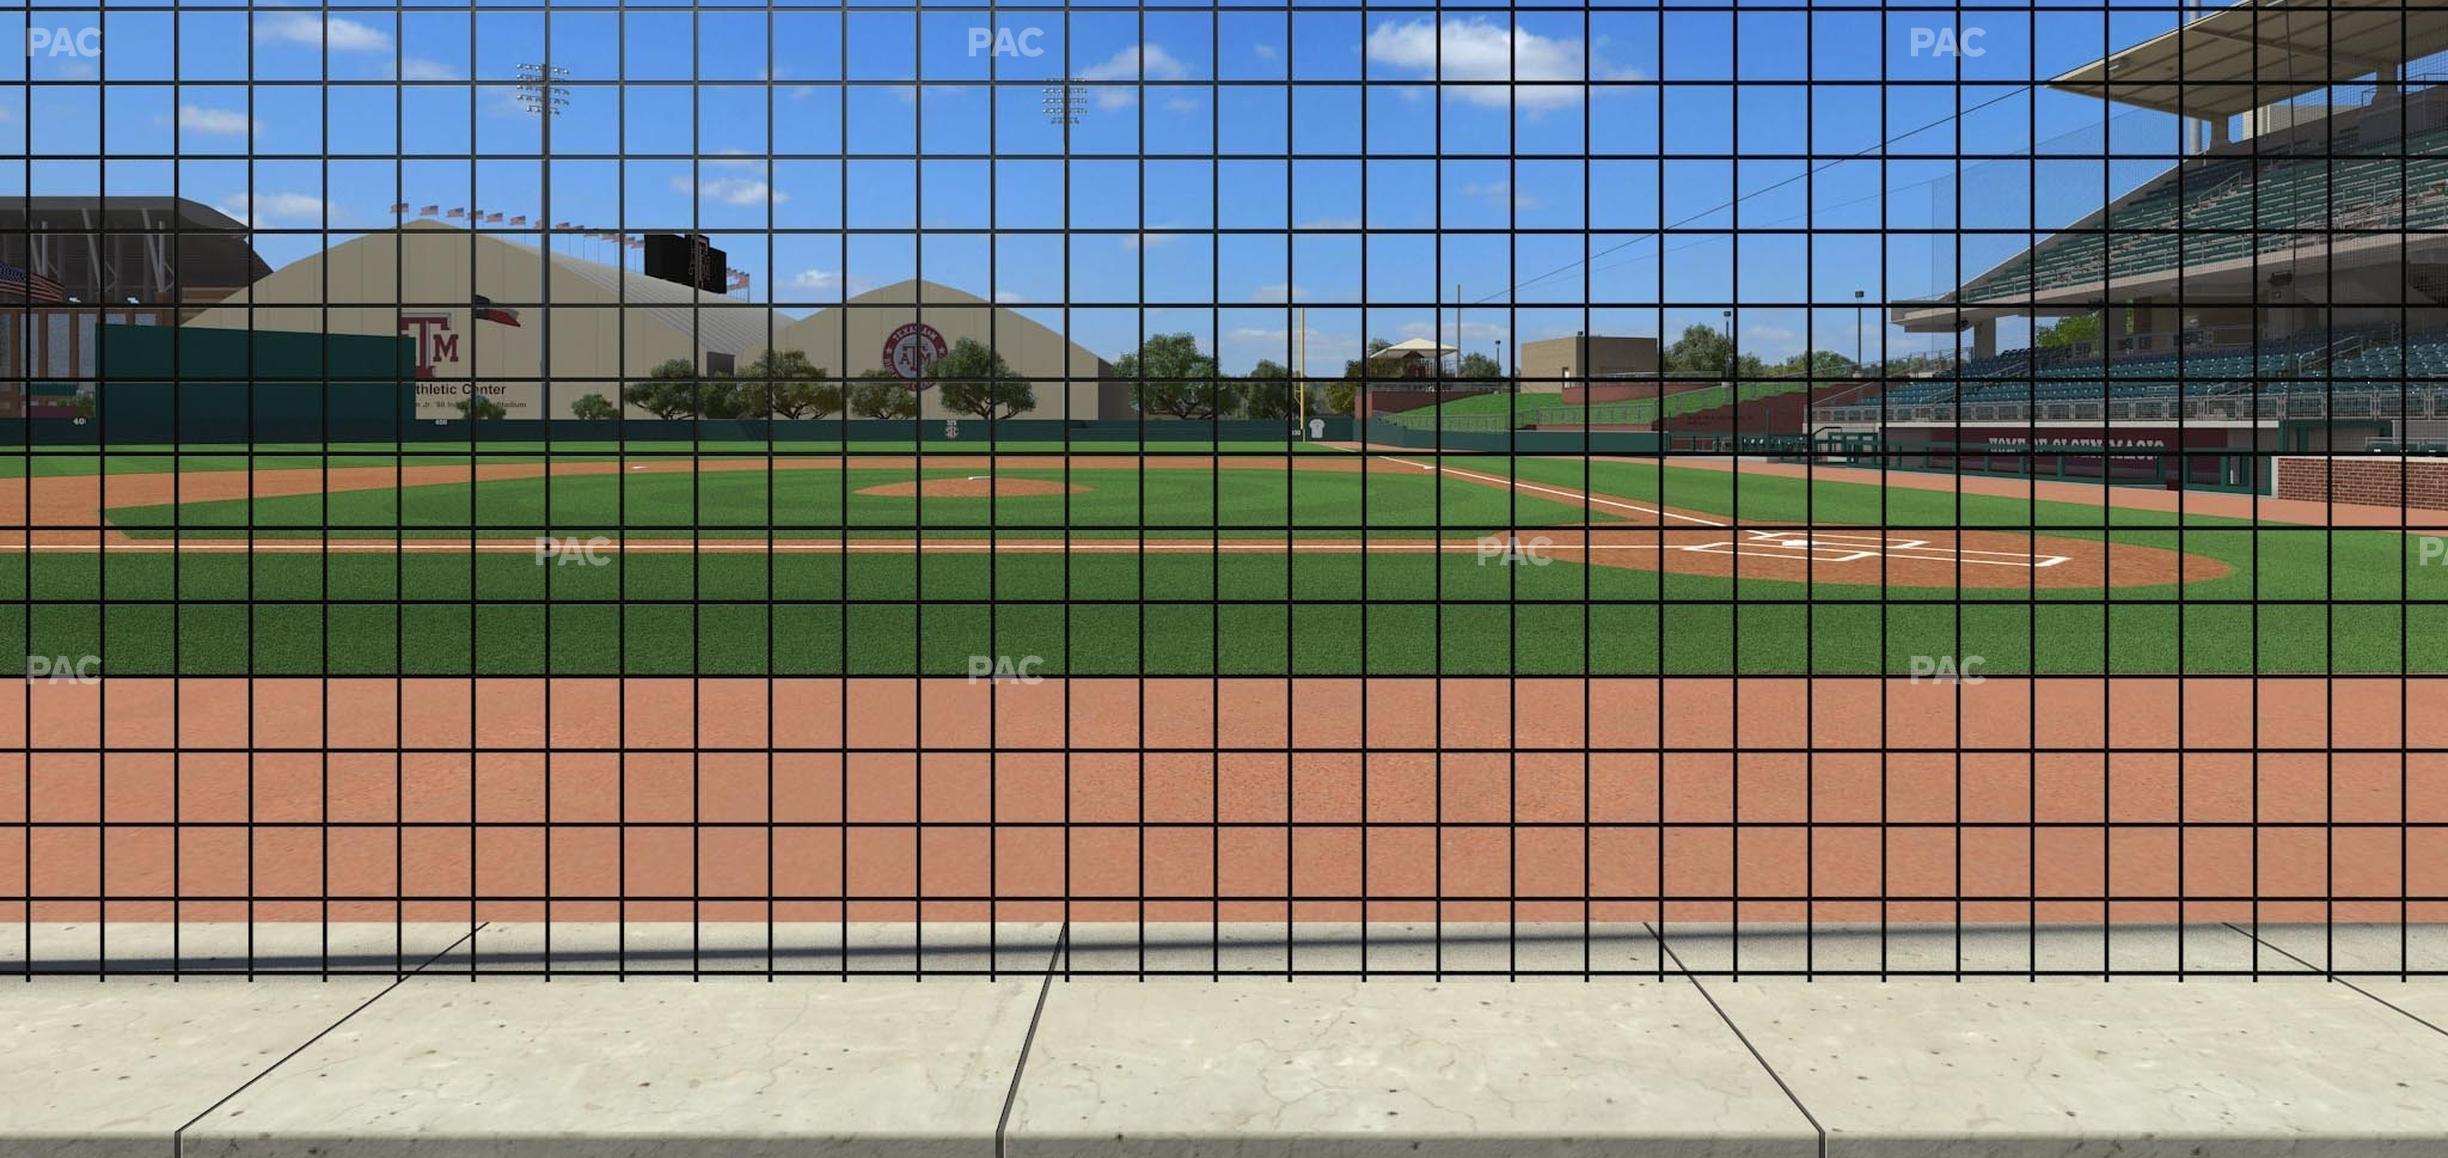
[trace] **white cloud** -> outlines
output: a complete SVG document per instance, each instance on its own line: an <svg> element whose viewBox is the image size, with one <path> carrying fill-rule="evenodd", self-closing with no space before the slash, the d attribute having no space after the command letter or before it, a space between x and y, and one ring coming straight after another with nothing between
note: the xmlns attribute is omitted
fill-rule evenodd
<svg viewBox="0 0 2448 1158"><path fill-rule="evenodd" d="M1090 81L1176 81L1186 79L1190 72L1183 63L1172 56L1160 45L1143 44L1125 47L1104 61L1080 70L1079 79ZM1136 91L1130 88L1100 86L1092 89L1097 108L1109 111L1128 107L1136 100Z"/></svg>
<svg viewBox="0 0 2448 1158"><path fill-rule="evenodd" d="M1181 234L1146 231L1131 235L1122 235L1119 239L1124 249L1135 251L1158 249L1167 246L1180 239Z"/></svg>
<svg viewBox="0 0 2448 1158"><path fill-rule="evenodd" d="M465 79L452 67L442 62L422 57L410 56L400 62L400 79L408 81L455 81Z"/></svg>
<svg viewBox="0 0 2448 1158"><path fill-rule="evenodd" d="M1279 283L1273 283L1255 287L1249 299L1254 302L1270 302L1277 303L1302 300L1310 296L1310 292L1304 287Z"/></svg>
<svg viewBox="0 0 2448 1158"><path fill-rule="evenodd" d="M694 183L694 192L704 199L732 206L749 206L761 204L779 204L788 200L788 194L770 188L762 178L743 177L708 177ZM674 176L669 183L674 192L692 193L692 183L687 176ZM707 162L705 167L711 167L718 162Z"/></svg>
<svg viewBox="0 0 2448 1158"><path fill-rule="evenodd" d="M1464 195L1502 208L1506 206L1509 198L1511 206L1521 209L1536 209L1544 203L1527 192L1514 194L1511 181L1498 181L1489 183L1464 184L1461 191Z"/></svg>
<svg viewBox="0 0 2448 1158"><path fill-rule="evenodd" d="M809 268L792 276L789 283L792 288L804 290L830 290L838 287L840 280L838 272L814 268Z"/></svg>
<svg viewBox="0 0 2448 1158"><path fill-rule="evenodd" d="M1278 59L1278 51L1274 45L1265 43L1259 43L1252 46L1254 52L1261 60L1274 61Z"/></svg>
<svg viewBox="0 0 2448 1158"><path fill-rule="evenodd" d="M318 197L306 193L282 192L254 195L238 194L222 199L217 205L234 218L253 226L298 225L319 225L325 220L325 203Z"/></svg>
<svg viewBox="0 0 2448 1158"><path fill-rule="evenodd" d="M1448 17L1440 26L1423 17L1408 22L1382 24L1372 31L1366 43L1367 56L1374 65L1417 72L1447 81L1583 81L1585 55L1582 42L1542 36L1480 17ZM1509 108L1517 99L1522 108L1534 110L1578 104L1582 97L1581 85L1534 85L1515 88L1504 84L1454 85L1449 91L1455 99L1488 108Z"/></svg>
<svg viewBox="0 0 2448 1158"><path fill-rule="evenodd" d="M1790 328L1762 323L1744 327L1741 352L1772 362L1782 361L1800 352L1803 347L1801 334Z"/></svg>
<svg viewBox="0 0 2448 1158"><path fill-rule="evenodd" d="M390 50L391 41L387 33L368 24L343 18L294 15L258 22L257 39L321 48L328 42L331 52L377 52Z"/></svg>
<svg viewBox="0 0 2448 1158"><path fill-rule="evenodd" d="M183 131L207 135L243 136L260 127L241 111L182 103L178 109L178 126Z"/></svg>

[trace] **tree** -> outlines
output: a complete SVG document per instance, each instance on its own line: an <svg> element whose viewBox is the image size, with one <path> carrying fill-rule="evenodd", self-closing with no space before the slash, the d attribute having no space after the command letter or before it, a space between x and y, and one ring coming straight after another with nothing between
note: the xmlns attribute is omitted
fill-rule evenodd
<svg viewBox="0 0 2448 1158"><path fill-rule="evenodd" d="M1464 379L1493 380L1505 378L1505 374L1495 359L1487 355L1473 352L1462 355L1457 366L1457 377Z"/></svg>
<svg viewBox="0 0 2448 1158"><path fill-rule="evenodd" d="M1140 350L1124 356L1114 366L1115 377L1134 383L1141 413L1190 420L1211 419L1232 408L1238 400L1238 386L1219 378L1216 359L1199 351L1195 338L1187 333L1157 335L1144 342Z"/></svg>
<svg viewBox="0 0 2448 1158"><path fill-rule="evenodd" d="M1345 416L1353 414L1360 382L1349 379L1326 382L1324 393L1325 411Z"/></svg>
<svg viewBox="0 0 2448 1158"><path fill-rule="evenodd" d="M766 412L775 417L790 419L820 418L840 410L843 404L843 391L838 384L825 381L826 369L813 365L805 353L797 350L769 351L739 372L739 381L752 385L762 393Z"/></svg>
<svg viewBox="0 0 2448 1158"><path fill-rule="evenodd" d="M2094 345L2101 336L2101 314L2089 313L2061 318L2052 326L2039 332L2036 337L2036 346L2052 349Z"/></svg>
<svg viewBox="0 0 2448 1158"><path fill-rule="evenodd" d="M1822 350L1808 353L1798 353L1770 371L1773 376L1793 378L1809 377L1823 380L1852 377L1855 367L1850 357L1830 351Z"/></svg>
<svg viewBox="0 0 2448 1158"><path fill-rule="evenodd" d="M716 374L698 382L699 405L698 412L702 418L721 420L745 420L762 419L770 413L770 405L765 383L743 381Z"/></svg>
<svg viewBox="0 0 2448 1158"><path fill-rule="evenodd" d="M971 338L962 338L943 356L927 363L923 375L934 384L947 409L989 420L1009 417L1033 409L1035 402L1032 384L1016 375L997 352Z"/></svg>
<svg viewBox="0 0 2448 1158"><path fill-rule="evenodd" d="M694 365L686 359L670 359L651 368L648 380L631 383L622 395L626 403L640 407L657 418L666 420L692 417L698 412L699 398Z"/></svg>
<svg viewBox="0 0 2448 1158"><path fill-rule="evenodd" d="M589 393L572 402L570 410L573 417L584 420L609 420L618 418L620 409L600 393Z"/></svg>
<svg viewBox="0 0 2448 1158"><path fill-rule="evenodd" d="M1666 359L1668 369L1687 374L1704 374L1712 378L1724 377L1733 368L1733 347L1726 335L1715 328L1704 324L1694 324L1686 327L1682 334L1668 349Z"/></svg>
<svg viewBox="0 0 2448 1158"><path fill-rule="evenodd" d="M794 381L775 383L772 393L771 411L775 417L794 420L822 418L841 411L844 405L844 392L840 383L829 381Z"/></svg>
<svg viewBox="0 0 2448 1158"><path fill-rule="evenodd" d="M489 397L478 394L458 402L454 408L463 416L472 421L495 420L506 418L508 413L503 406Z"/></svg>
<svg viewBox="0 0 2448 1158"><path fill-rule="evenodd" d="M859 417L873 419L913 419L919 414L918 398L910 384L888 371L880 370L865 371L845 391L849 412Z"/></svg>
<svg viewBox="0 0 2448 1158"><path fill-rule="evenodd" d="M1238 386L1241 412L1250 419L1282 420L1294 417L1298 412L1296 386L1287 367L1262 359Z"/></svg>

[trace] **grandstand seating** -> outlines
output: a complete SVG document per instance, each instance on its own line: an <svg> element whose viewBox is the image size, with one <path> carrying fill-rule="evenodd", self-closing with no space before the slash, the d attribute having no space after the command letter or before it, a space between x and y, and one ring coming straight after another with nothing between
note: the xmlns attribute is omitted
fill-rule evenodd
<svg viewBox="0 0 2448 1158"><path fill-rule="evenodd" d="M2448 330L2400 340L2393 334L2353 333L2341 338L2327 333L2280 341L2259 349L2235 348L2103 361L2093 358L2036 363L2030 349L1967 364L1965 376L1894 381L1883 391L1887 406L1943 405L1951 403L2088 402L2236 396L2448 390ZM1847 405L1880 406L1878 395L1865 395ZM2018 368L2000 367L2011 358Z"/></svg>
<svg viewBox="0 0 2448 1158"><path fill-rule="evenodd" d="M2056 235L2014 262L1973 281L1952 299L1969 302L2022 299L2036 292L2110 279L2128 280L2185 266L2198 266L2297 246L2308 231L2448 227L2448 129L2439 129L2330 158L2226 156L2190 162L2166 174L2085 228Z"/></svg>

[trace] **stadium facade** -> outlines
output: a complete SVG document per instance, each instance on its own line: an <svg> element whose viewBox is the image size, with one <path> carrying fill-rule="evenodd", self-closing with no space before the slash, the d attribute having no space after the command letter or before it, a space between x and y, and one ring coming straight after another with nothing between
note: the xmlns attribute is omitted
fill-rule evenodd
<svg viewBox="0 0 2448 1158"><path fill-rule="evenodd" d="M1015 375L1030 382L1035 404L1024 416L1041 419L1126 419L1131 417L1128 386L1114 379L1111 363L1039 322L967 292L931 281L907 280L859 294L840 307L824 309L790 325L780 338L780 349L803 351L815 365L848 377L887 373L919 389L921 418L956 418L925 378L924 365L967 339L996 351Z"/></svg>
<svg viewBox="0 0 2448 1158"><path fill-rule="evenodd" d="M272 272L186 323L193 328L360 335L397 334L415 344L415 418L441 420L459 417L471 392L490 398L509 419L567 418L576 402L591 395L618 402L626 387L677 360L707 376L735 375L770 351L799 351L834 378L883 371L908 382L921 398L921 417L951 417L922 375L925 363L965 338L992 345L1015 373L1034 382L1036 402L1027 417L1094 419L1110 404L1127 417L1128 395L1100 399L1112 369L1106 361L1035 321L948 286L910 281L878 289L796 321L763 306L563 252L548 254L510 237L431 222L411 222L397 230L360 236Z"/></svg>

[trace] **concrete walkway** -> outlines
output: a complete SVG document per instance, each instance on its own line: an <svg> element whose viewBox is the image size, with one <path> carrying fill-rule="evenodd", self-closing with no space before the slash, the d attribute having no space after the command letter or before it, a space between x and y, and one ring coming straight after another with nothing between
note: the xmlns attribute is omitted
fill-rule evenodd
<svg viewBox="0 0 2448 1158"><path fill-rule="evenodd" d="M1184 929L1142 946L1135 931L996 928L993 957L977 956L982 928L928 933L970 967L1001 960L1000 975L911 978L892 929L866 930L847 948L795 929L782 968L842 967L847 976L765 978L766 952L642 929L622 942L636 966L706 971L677 977L483 975L488 966L532 964L538 926L420 931L411 958L386 926L264 936L264 959L304 970L263 979L39 976L0 988L0 1155L935 1155L939 1154L1710 1155L2404 1155L2448 1153L2448 978L2401 980L2389 971L2441 968L2437 926L1970 929L1882 938L1840 933L1810 963L1819 970L1967 968L2022 958L2029 969L2077 962L2103 938L2191 954L2190 970L2257 969L2254 977L1732 977L1722 930L1603 929L1603 962L1577 936L1518 939L1446 965L1556 971L1523 977L1268 975L1263 934L1238 935L1226 952ZM1380 969L1433 965L1414 930L1375 929ZM1228 976L1095 977L1087 969L1217 969ZM1305 970L1345 964L1324 934ZM583 956L574 930L564 969L623 960ZM324 968L400 958L400 973ZM1577 964L1649 974L1573 978Z"/></svg>

